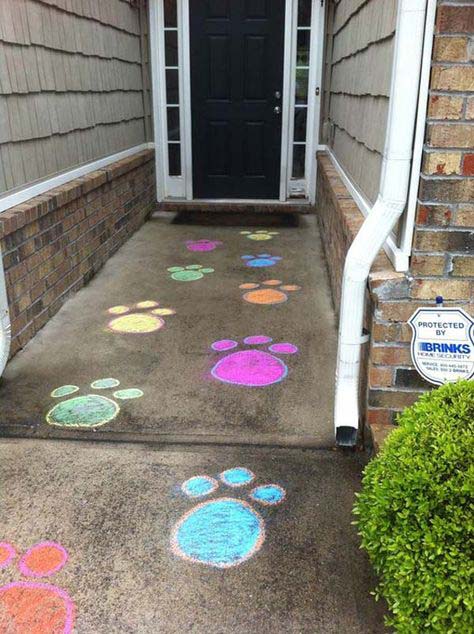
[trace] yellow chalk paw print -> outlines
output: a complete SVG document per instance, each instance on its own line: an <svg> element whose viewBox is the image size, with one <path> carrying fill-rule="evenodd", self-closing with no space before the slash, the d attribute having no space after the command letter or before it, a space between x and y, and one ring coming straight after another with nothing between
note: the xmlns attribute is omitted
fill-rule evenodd
<svg viewBox="0 0 474 634"><path fill-rule="evenodd" d="M144 334L154 332L162 328L165 324L163 317L175 314L175 310L168 308L160 308L158 302L148 300L139 302L131 307L124 305L115 306L108 309L108 313L115 316L108 324L107 328L112 332L130 334Z"/></svg>
<svg viewBox="0 0 474 634"><path fill-rule="evenodd" d="M245 236L249 239L257 241L269 240L273 238L275 235L279 235L279 232L274 231L262 230L258 230L253 232L249 231L241 231L240 234Z"/></svg>

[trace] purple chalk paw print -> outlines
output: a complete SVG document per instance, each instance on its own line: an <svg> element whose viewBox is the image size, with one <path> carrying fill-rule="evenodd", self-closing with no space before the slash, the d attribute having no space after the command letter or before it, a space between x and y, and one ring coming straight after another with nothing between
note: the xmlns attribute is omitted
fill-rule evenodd
<svg viewBox="0 0 474 634"><path fill-rule="evenodd" d="M200 240L190 240L186 241L186 247L189 251L198 252L204 252L211 251L224 244L218 240L214 240L202 239Z"/></svg>
<svg viewBox="0 0 474 634"><path fill-rule="evenodd" d="M253 348L233 352L220 359L212 368L211 373L214 378L225 383L250 387L265 387L281 381L287 377L288 367L277 355L291 355L297 353L298 349L295 345L285 342L272 344L272 338L262 335L246 337L242 343ZM225 339L214 342L211 347L215 352L226 352L235 348L239 345L237 341ZM256 346L270 344L266 351L254 348Z"/></svg>
<svg viewBox="0 0 474 634"><path fill-rule="evenodd" d="M264 254L252 255L245 255L241 256L241 259L244 260L246 266L254 268L261 268L274 266L276 263L282 259L280 256L275 256L265 253Z"/></svg>

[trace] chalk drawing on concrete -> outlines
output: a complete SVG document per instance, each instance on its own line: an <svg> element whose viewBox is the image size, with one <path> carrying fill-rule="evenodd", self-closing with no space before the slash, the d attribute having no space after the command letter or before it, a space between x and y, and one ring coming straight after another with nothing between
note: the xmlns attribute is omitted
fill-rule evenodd
<svg viewBox="0 0 474 634"><path fill-rule="evenodd" d="M0 569L7 567L10 563L16 556L16 551L14 547L10 543L6 542L0 542Z"/></svg>
<svg viewBox="0 0 474 634"><path fill-rule="evenodd" d="M22 634L70 634L73 630L75 614L75 606L69 594L62 588L46 583L35 581L15 581L0 587L0 631ZM56 542L46 541L37 544L28 550L19 561L18 568L21 574L26 577L43 578L48 577L60 571L68 561L68 554L65 548Z"/></svg>
<svg viewBox="0 0 474 634"><path fill-rule="evenodd" d="M283 303L288 300L288 293L291 292L301 290L301 287L296 285L285 285L279 280L272 279L260 283L245 283L240 285L239 288L248 291L243 294L243 299L249 303L261 305L271 305Z"/></svg>
<svg viewBox="0 0 474 634"><path fill-rule="evenodd" d="M245 265L252 268L262 268L274 266L276 264L282 259L280 256L274 256L270 254L264 253L265 254L251 255L245 255L241 256L241 259L244 260Z"/></svg>
<svg viewBox="0 0 474 634"><path fill-rule="evenodd" d="M160 330L165 324L163 317L175 314L175 310L170 308L161 308L158 302L150 300L146 300L137 303L131 307L123 305L115 306L108 309L108 313L115 316L107 325L107 330L115 333L128 334L148 334Z"/></svg>
<svg viewBox="0 0 474 634"><path fill-rule="evenodd" d="M274 236L279 235L279 232L275 231L263 230L258 230L254 231L240 231L240 234L245 235L248 239L256 241L264 241L268 240L273 239Z"/></svg>
<svg viewBox="0 0 474 634"><path fill-rule="evenodd" d="M221 241L217 240L202 239L200 240L189 240L185 242L186 247L189 251L196 252L204 252L211 251L215 249L223 244Z"/></svg>
<svg viewBox="0 0 474 634"><path fill-rule="evenodd" d="M248 560L259 551L266 539L265 521L258 511L248 501L235 497L224 496L199 503L183 515L174 526L171 536L171 548L173 553L185 560L223 569L236 566ZM286 498L286 491L278 484L268 484L255 487L249 493L245 487L256 478L251 471L243 467L236 467L223 472L217 477L222 483L235 489L244 488L239 493L247 495L254 501L266 507L279 505ZM182 492L190 498L197 497L188 492L187 488L182 485ZM215 493L217 487L213 486L209 494ZM213 483L217 483L217 479L209 478ZM198 478L208 478L208 476L194 476ZM190 478L187 483L195 478Z"/></svg>
<svg viewBox="0 0 474 634"><path fill-rule="evenodd" d="M65 428L80 428L93 429L109 423L116 418L120 411L120 407L116 401L101 394L89 394L80 396L76 396L60 402L50 409L46 416L47 423L54 426ZM113 398L120 400L129 400L138 398L143 396L143 391L137 388L127 388L113 392ZM105 378L91 382L90 388L97 390L113 389L121 384L119 380L112 378ZM70 394L70 392L65 392L63 388L72 386L63 386L52 391L51 397L60 398L64 395Z"/></svg>
<svg viewBox="0 0 474 634"><path fill-rule="evenodd" d="M264 335L249 336L243 340L244 345L251 346L251 349L241 350L228 354L219 360L214 366L211 371L212 376L219 381L230 384L249 387L265 387L280 382L288 376L288 366L275 354L292 355L298 353L298 348L289 342L276 343L268 346L266 351L254 348L255 346L271 344L272 339ZM215 352L224 352L236 348L239 344L233 340L224 339L214 342L211 347Z"/></svg>
<svg viewBox="0 0 474 634"><path fill-rule="evenodd" d="M214 272L214 268L207 268L197 264L195 265L191 265L184 267L177 266L175 267L171 267L167 269L171 274L171 278L176 281L184 282L195 281L201 279L206 275Z"/></svg>

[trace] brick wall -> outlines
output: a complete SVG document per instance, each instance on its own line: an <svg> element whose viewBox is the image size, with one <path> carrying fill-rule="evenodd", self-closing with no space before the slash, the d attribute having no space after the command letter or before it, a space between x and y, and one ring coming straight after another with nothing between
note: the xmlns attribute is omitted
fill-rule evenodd
<svg viewBox="0 0 474 634"><path fill-rule="evenodd" d="M460 1L455 4L441 0L438 7L424 150L412 255L409 273L396 273L385 254L379 254L369 275L366 308L366 326L370 332L370 345L363 350L361 376L361 412L376 447L392 427L399 412L416 401L422 392L432 388L414 369L410 353L411 329L407 322L417 307L434 305L436 296L443 295L446 305L461 306L474 317L474 3ZM362 215L331 162L330 158L323 153L318 154L317 209L329 272L334 303L338 311L343 267L346 253L363 220Z"/></svg>
<svg viewBox="0 0 474 634"><path fill-rule="evenodd" d="M28 342L60 308L68 296L80 289L93 277L111 255L142 225L155 203L155 184L153 151L147 150L57 188L0 214L0 243L6 278L12 325L11 357Z"/></svg>
<svg viewBox="0 0 474 634"><path fill-rule="evenodd" d="M384 280L380 286L370 283L375 306L370 355L368 403L367 419L370 424L389 425L394 422L397 412L414 402L421 392L431 388L412 367L409 348L411 330L406 322L417 307L433 305L437 294L444 297L446 305L460 306L474 316L474 6L472 2L459 2L455 4L442 0L439 4L437 14L425 142L410 273L403 279Z"/></svg>

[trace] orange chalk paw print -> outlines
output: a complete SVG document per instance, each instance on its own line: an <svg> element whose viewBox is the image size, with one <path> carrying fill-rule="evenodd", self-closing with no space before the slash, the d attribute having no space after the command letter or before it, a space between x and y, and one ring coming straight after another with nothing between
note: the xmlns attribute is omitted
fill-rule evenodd
<svg viewBox="0 0 474 634"><path fill-rule="evenodd" d="M0 587L0 632L15 634L70 634L73 630L75 611L74 605L68 593L61 588L47 583L30 580L26 581L15 581ZM61 570L68 560L68 552L58 543L45 541L37 544L30 548L21 558L18 563L18 568L22 576L33 578L43 578L48 577ZM15 548L7 542L1 542L0 547L0 569L5 568L16 559L17 555Z"/></svg>
<svg viewBox="0 0 474 634"><path fill-rule="evenodd" d="M256 283L245 283L240 285L239 288L248 291L243 295L243 299L248 302L253 304L268 305L279 304L288 301L288 292L298 291L302 287L295 285L285 285L279 280L267 280L260 284Z"/></svg>

